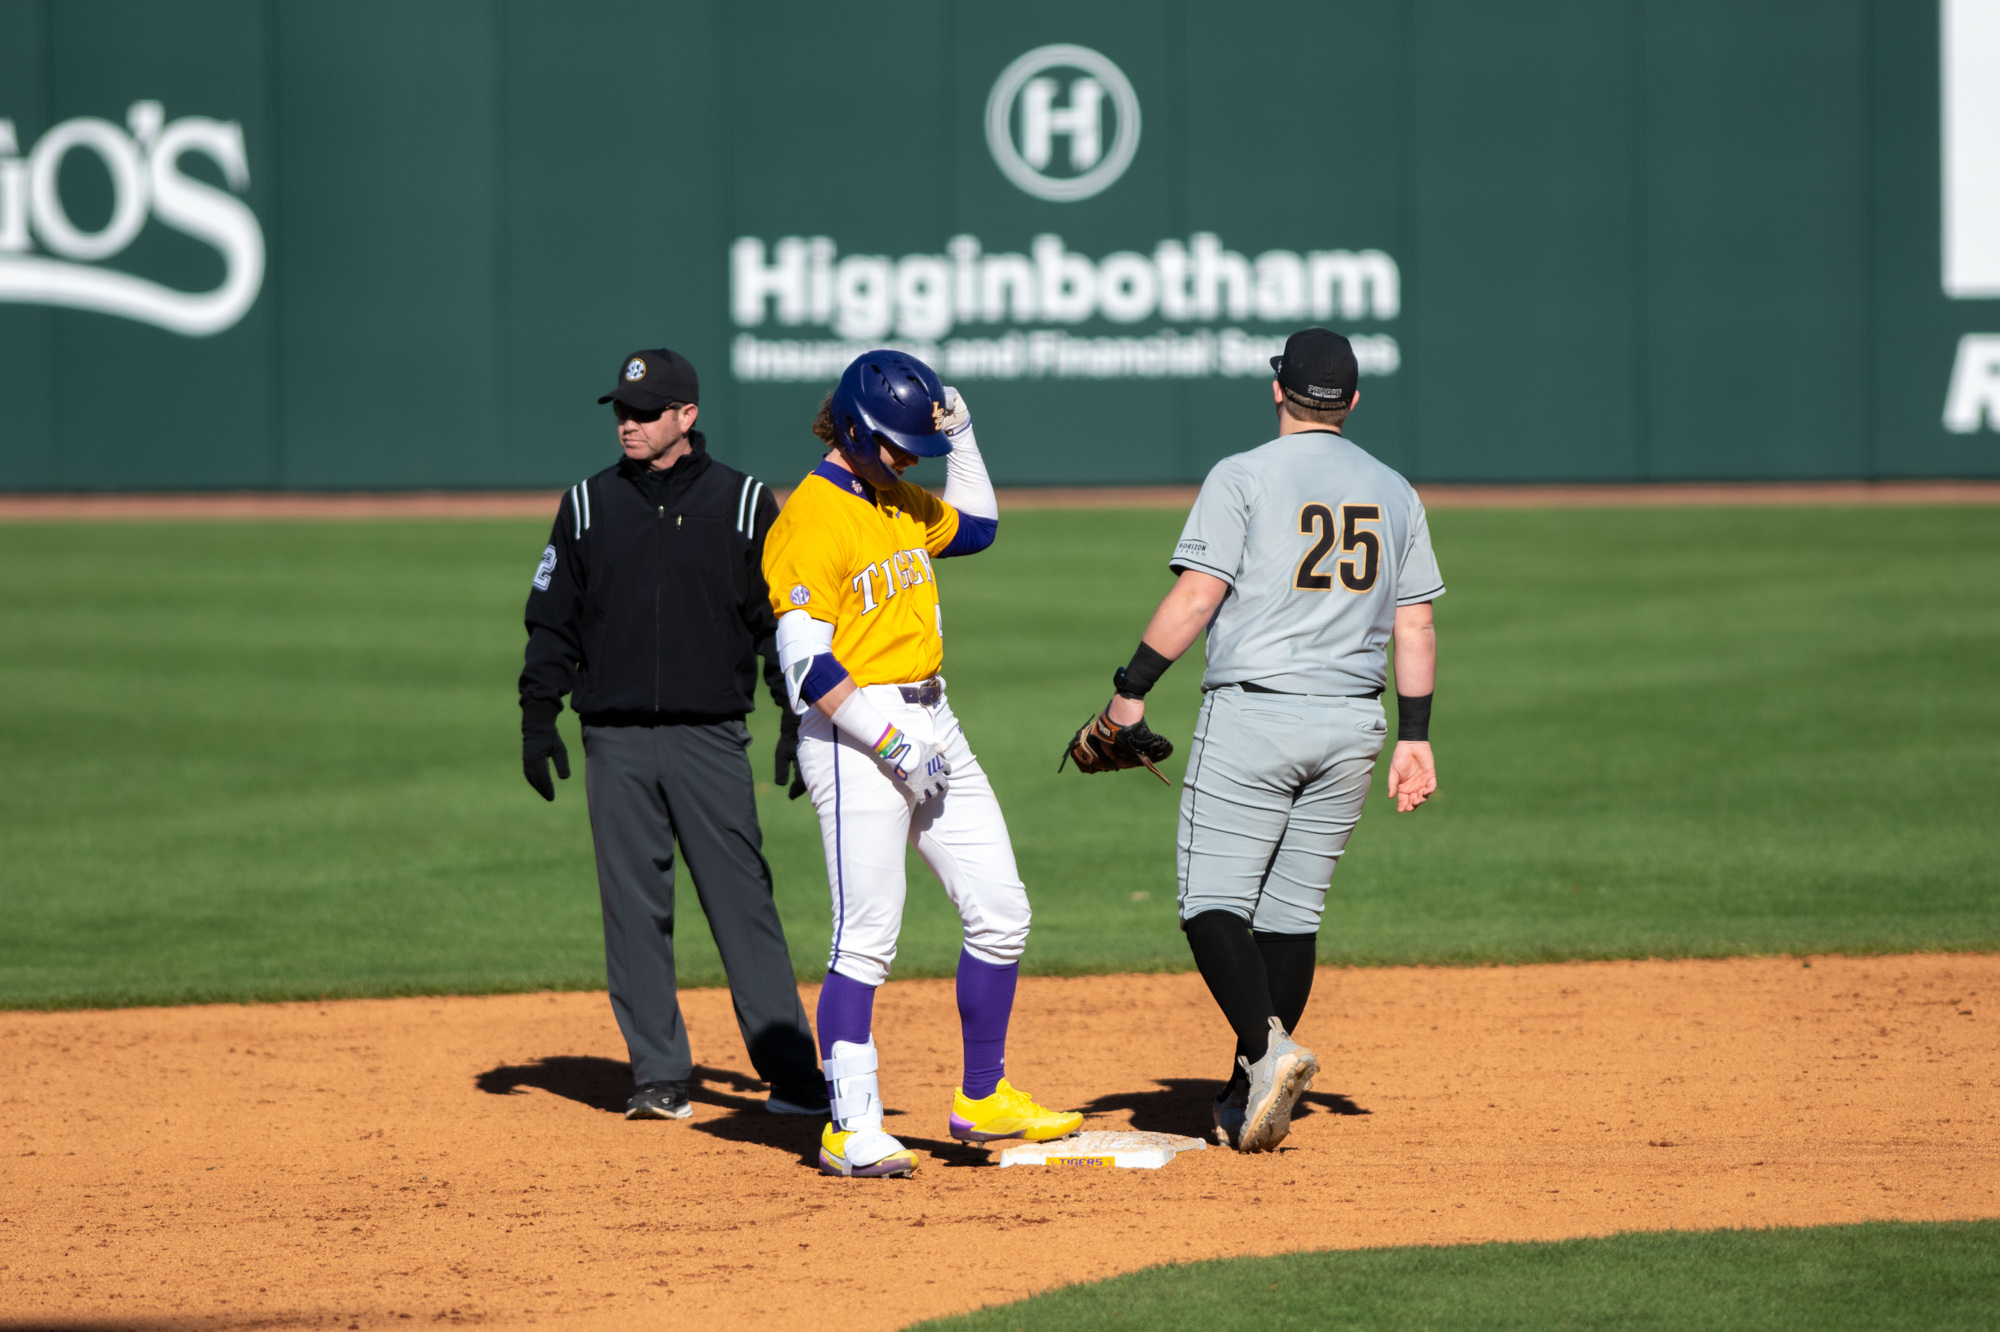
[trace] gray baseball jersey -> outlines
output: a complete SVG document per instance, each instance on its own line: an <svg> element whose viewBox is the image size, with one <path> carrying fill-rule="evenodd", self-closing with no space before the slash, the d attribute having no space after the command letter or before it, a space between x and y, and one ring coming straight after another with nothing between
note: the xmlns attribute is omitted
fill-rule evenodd
<svg viewBox="0 0 2000 1332"><path fill-rule="evenodd" d="M1200 490L1170 564L1176 573L1195 569L1226 581L1231 589L1208 629L1205 690L1248 681L1286 693L1359 696L1384 689L1387 676L1386 650L1398 606L1433 600L1445 591L1430 541L1424 508L1404 477L1338 434L1317 430L1286 435L1215 464Z"/></svg>

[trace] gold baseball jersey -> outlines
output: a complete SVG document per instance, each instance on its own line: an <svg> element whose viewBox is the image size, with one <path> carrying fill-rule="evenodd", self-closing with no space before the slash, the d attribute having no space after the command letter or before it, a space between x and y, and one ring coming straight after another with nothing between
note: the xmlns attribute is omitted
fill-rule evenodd
<svg viewBox="0 0 2000 1332"><path fill-rule="evenodd" d="M832 654L857 685L918 682L938 673L942 665L942 626L932 558L944 554L962 525L957 510L914 483L899 481L894 488L878 492L844 469L825 461L804 479L781 509L766 538L763 567L776 616L799 610L834 627Z"/></svg>

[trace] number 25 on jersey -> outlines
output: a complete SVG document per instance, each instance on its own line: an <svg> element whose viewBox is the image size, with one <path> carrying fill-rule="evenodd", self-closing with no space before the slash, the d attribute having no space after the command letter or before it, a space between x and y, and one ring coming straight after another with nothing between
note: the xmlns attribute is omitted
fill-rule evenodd
<svg viewBox="0 0 2000 1332"><path fill-rule="evenodd" d="M1381 505L1373 503L1345 503L1339 506L1338 518L1328 504L1310 501L1299 510L1299 533L1316 538L1297 566L1293 586L1302 591L1330 591L1337 577L1341 587L1352 593L1366 593L1378 582L1382 563ZM1337 545L1339 553L1331 572L1322 571L1322 563L1334 552Z"/></svg>

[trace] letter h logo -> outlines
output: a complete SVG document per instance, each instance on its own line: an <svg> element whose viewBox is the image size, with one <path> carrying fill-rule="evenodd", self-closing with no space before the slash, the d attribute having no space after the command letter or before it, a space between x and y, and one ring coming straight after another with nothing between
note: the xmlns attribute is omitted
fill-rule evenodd
<svg viewBox="0 0 2000 1332"><path fill-rule="evenodd" d="M1011 182L1032 196L1054 202L1071 202L1095 196L1116 181L1129 166L1138 147L1141 129L1139 101L1123 71L1103 54L1083 47L1064 44L1036 48L1013 61L998 77L989 94L985 117L986 139L996 165ZM1050 172L1056 136L1068 140L1067 174ZM1067 82L1067 103L1057 102ZM1107 134L1107 112L1112 123Z"/></svg>
<svg viewBox="0 0 2000 1332"><path fill-rule="evenodd" d="M1069 87L1070 102L1065 108L1053 105L1058 85L1054 79L1039 77L1030 79L1023 88L1021 99L1022 158L1039 172L1050 164L1054 136L1068 135L1070 168L1079 173L1094 167L1102 155L1101 104L1105 89L1097 79L1084 75L1073 80Z"/></svg>

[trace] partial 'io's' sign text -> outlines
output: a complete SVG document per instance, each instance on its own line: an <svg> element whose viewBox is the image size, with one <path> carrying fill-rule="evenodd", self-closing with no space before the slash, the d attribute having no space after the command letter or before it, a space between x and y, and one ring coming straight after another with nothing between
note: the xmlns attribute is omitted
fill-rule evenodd
<svg viewBox="0 0 2000 1332"><path fill-rule="evenodd" d="M24 154L12 120L0 119L0 301L72 308L128 318L191 337L214 335L236 325L257 300L265 272L265 242L259 220L238 194L249 187L248 161L241 124L194 116L168 121L160 101L137 101L130 106L124 126L97 117L80 117L54 124ZM209 291L184 292L109 265L130 246L152 220L216 249L225 270L221 282ZM65 204L61 186L65 163L77 154L95 158L110 179L111 215L94 230L78 224ZM191 155L206 156L221 171L226 190L182 172L182 160Z"/></svg>

